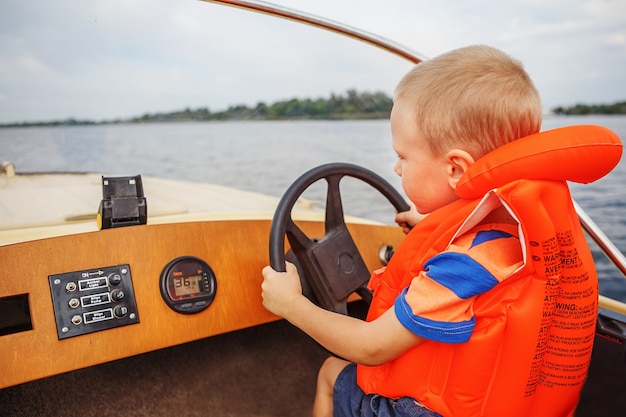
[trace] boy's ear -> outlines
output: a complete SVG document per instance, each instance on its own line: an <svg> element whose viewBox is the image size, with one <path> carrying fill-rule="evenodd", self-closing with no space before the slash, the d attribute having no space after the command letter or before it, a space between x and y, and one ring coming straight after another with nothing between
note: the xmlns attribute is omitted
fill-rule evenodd
<svg viewBox="0 0 626 417"><path fill-rule="evenodd" d="M463 175L467 170L475 161L473 157L466 151L459 149L451 149L446 155L446 161L448 165L447 171L448 175L448 180L451 187L455 189L458 182Z"/></svg>

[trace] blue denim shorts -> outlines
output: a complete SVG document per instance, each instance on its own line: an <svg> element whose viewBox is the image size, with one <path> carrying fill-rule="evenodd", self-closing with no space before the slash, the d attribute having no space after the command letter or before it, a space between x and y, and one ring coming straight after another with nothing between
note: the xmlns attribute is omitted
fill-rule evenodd
<svg viewBox="0 0 626 417"><path fill-rule="evenodd" d="M374 394L365 394L356 383L356 364L349 364L339 375L335 384L333 396L334 417L442 417L442 416L428 409L412 398L408 397L404 397L397 399L391 399Z"/></svg>

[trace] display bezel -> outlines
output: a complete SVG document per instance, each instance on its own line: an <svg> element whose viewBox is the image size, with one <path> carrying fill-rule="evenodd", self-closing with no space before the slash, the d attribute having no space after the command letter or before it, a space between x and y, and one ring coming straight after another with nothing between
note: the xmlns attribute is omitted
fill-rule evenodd
<svg viewBox="0 0 626 417"><path fill-rule="evenodd" d="M163 270L160 278L161 282L160 285L162 297L168 306L179 313L192 314L203 310L209 306L213 300L216 290L216 281L214 272L206 262L198 258L190 256L184 256L175 259L168 263ZM195 292L191 289L177 291L176 283L181 283L183 287L194 287L194 285L185 285L185 280L192 278L197 285L197 291Z"/></svg>

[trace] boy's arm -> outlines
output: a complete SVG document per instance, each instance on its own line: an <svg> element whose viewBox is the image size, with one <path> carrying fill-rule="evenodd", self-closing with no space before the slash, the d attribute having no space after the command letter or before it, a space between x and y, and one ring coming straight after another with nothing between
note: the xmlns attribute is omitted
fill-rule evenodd
<svg viewBox="0 0 626 417"><path fill-rule="evenodd" d="M287 320L313 338L328 350L345 359L356 363L373 366L387 362L423 340L402 325L391 308L376 320L369 322L322 309L303 296L299 276L294 265L287 262L285 273L277 272L268 266L263 269L264 280L262 286L263 305L271 312Z"/></svg>

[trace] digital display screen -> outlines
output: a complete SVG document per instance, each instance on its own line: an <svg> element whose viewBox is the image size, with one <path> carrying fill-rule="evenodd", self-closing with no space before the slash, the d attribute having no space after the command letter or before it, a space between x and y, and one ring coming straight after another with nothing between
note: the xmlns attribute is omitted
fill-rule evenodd
<svg viewBox="0 0 626 417"><path fill-rule="evenodd" d="M181 276L173 277L173 285L175 296L179 297L186 296L193 294L197 294L201 292L201 286L202 276L200 273L199 275L187 276Z"/></svg>

